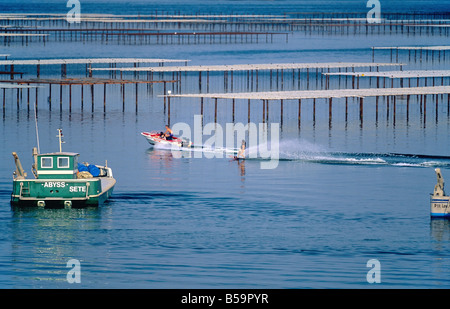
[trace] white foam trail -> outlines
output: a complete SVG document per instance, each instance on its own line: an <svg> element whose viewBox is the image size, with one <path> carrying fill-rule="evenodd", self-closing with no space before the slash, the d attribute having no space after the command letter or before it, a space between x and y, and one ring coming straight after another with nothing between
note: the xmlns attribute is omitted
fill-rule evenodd
<svg viewBox="0 0 450 309"><path fill-rule="evenodd" d="M281 140L278 145L279 147L279 160L308 162L312 163L354 165L387 165L401 167L425 167L450 166L450 162L434 161L422 161L416 158L401 158L387 154L355 153L347 153L331 152L324 146L312 143L306 140L300 139ZM222 147L207 147L198 145L193 148L180 148L175 150L184 151L194 153L202 152L203 153L216 153L218 158L222 157L227 158L235 155L239 149ZM261 160L267 159L260 156L260 149L271 149L270 140L266 143L260 144L246 148L246 158ZM158 144L154 146L157 149L162 149L173 150L171 145Z"/></svg>

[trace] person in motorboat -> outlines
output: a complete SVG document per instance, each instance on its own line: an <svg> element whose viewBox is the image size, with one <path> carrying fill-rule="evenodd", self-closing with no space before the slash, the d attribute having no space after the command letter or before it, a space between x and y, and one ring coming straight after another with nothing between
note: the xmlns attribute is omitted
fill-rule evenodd
<svg viewBox="0 0 450 309"><path fill-rule="evenodd" d="M173 133L169 126L170 125L167 125L165 126L166 130L165 132L161 132L160 135L160 137L165 139L168 140L172 140L173 138Z"/></svg>

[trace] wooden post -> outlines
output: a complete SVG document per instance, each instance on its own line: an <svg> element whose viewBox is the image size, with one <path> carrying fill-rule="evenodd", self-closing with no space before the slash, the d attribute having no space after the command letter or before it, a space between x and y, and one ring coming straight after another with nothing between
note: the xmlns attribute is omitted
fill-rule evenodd
<svg viewBox="0 0 450 309"><path fill-rule="evenodd" d="M35 90L36 88L35 92L36 96L35 103L35 107L37 111L38 103L38 89L36 86Z"/></svg>
<svg viewBox="0 0 450 309"><path fill-rule="evenodd" d="M248 99L248 123L250 123L250 99Z"/></svg>
<svg viewBox="0 0 450 309"><path fill-rule="evenodd" d="M263 124L265 121L265 108L266 100L263 99L262 101L263 105L262 104L263 112Z"/></svg>
<svg viewBox="0 0 450 309"><path fill-rule="evenodd" d="M435 101L436 107L436 123L438 120L438 99L439 95L438 94L434 95L436 96L436 103Z"/></svg>
<svg viewBox="0 0 450 309"><path fill-rule="evenodd" d="M396 119L396 97L394 94L393 99L393 124L395 127Z"/></svg>
<svg viewBox="0 0 450 309"><path fill-rule="evenodd" d="M345 100L345 120L347 123L348 117L348 97L346 97Z"/></svg>
<svg viewBox="0 0 450 309"><path fill-rule="evenodd" d="M389 101L390 97L388 95L386 98L386 105L387 119L389 119L389 112L390 106Z"/></svg>
<svg viewBox="0 0 450 309"><path fill-rule="evenodd" d="M30 88L27 88L27 107L29 111L30 101ZM28 84L27 84L28 86L30 85ZM51 94L51 89L50 92ZM51 88L51 85L50 86Z"/></svg>
<svg viewBox="0 0 450 309"><path fill-rule="evenodd" d="M214 116L215 114L214 118L214 122L217 123L217 107L218 109L217 100L219 99L215 98L215 112Z"/></svg>
<svg viewBox="0 0 450 309"><path fill-rule="evenodd" d="M447 111L449 117L450 115L450 94L447 94Z"/></svg>
<svg viewBox="0 0 450 309"><path fill-rule="evenodd" d="M424 116L426 113L426 105L427 95L424 95L423 106Z"/></svg>
<svg viewBox="0 0 450 309"><path fill-rule="evenodd" d="M203 118L203 97L201 97L201 114Z"/></svg>
<svg viewBox="0 0 450 309"><path fill-rule="evenodd" d="M306 73L307 71L307 89L309 89L309 69L308 67Z"/></svg>
<svg viewBox="0 0 450 309"><path fill-rule="evenodd" d="M407 123L409 120L409 107L410 99L410 95L407 95L407 102L406 111Z"/></svg>
<svg viewBox="0 0 450 309"><path fill-rule="evenodd" d="M136 96L135 100L135 104L136 112L138 111L138 85L140 84L136 83L136 87L135 96ZM164 85L166 84L164 81ZM165 91L165 86L164 89ZM165 96L165 93L164 94Z"/></svg>
<svg viewBox="0 0 450 309"><path fill-rule="evenodd" d="M300 127L301 117L301 99L299 99L298 102L298 121Z"/></svg>
<svg viewBox="0 0 450 309"><path fill-rule="evenodd" d="M280 116L281 123L282 125L283 121L283 113L284 115L283 110L283 100L280 100L280 108L281 108L280 112L281 118Z"/></svg>
<svg viewBox="0 0 450 309"><path fill-rule="evenodd" d="M330 97L329 100L329 121L331 124L332 114L332 97Z"/></svg>
<svg viewBox="0 0 450 309"><path fill-rule="evenodd" d="M168 124L170 127L170 113L171 115L170 110L170 96L166 99L168 99Z"/></svg>
<svg viewBox="0 0 450 309"><path fill-rule="evenodd" d="M93 113L94 111L94 84L91 84L91 106L92 104L91 109Z"/></svg>
<svg viewBox="0 0 450 309"><path fill-rule="evenodd" d="M123 111L125 111L125 84L122 84L122 103Z"/></svg>
<svg viewBox="0 0 450 309"><path fill-rule="evenodd" d="M60 84L59 94L60 96L60 102L59 100L60 106L60 112L62 109L62 85Z"/></svg>
<svg viewBox="0 0 450 309"><path fill-rule="evenodd" d="M106 83L104 83L104 94L103 109L105 113L106 111Z"/></svg>
<svg viewBox="0 0 450 309"><path fill-rule="evenodd" d="M69 112L71 112L72 106L72 86L73 85L69 84Z"/></svg>
<svg viewBox="0 0 450 309"><path fill-rule="evenodd" d="M235 119L235 100L233 97L232 102L232 120L234 123Z"/></svg>
<svg viewBox="0 0 450 309"><path fill-rule="evenodd" d="M163 94L164 98L163 96L164 100L164 109L165 111L166 103L166 83L164 80L163 85ZM137 82L136 84L136 94L137 92Z"/></svg>
<svg viewBox="0 0 450 309"><path fill-rule="evenodd" d="M316 100L314 97L313 102L313 122L315 125L315 116L316 112L315 114L316 108Z"/></svg>
<svg viewBox="0 0 450 309"><path fill-rule="evenodd" d="M360 109L359 107L360 111L360 125L362 128L363 120L363 99L365 98L361 97L360 98Z"/></svg>

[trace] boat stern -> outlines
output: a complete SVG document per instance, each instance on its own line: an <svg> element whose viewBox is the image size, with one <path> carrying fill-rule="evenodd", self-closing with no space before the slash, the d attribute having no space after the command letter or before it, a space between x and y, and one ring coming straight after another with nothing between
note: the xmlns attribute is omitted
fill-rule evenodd
<svg viewBox="0 0 450 309"><path fill-rule="evenodd" d="M448 196L437 196L431 195L430 202L430 213L431 217L433 217L450 218L450 197Z"/></svg>

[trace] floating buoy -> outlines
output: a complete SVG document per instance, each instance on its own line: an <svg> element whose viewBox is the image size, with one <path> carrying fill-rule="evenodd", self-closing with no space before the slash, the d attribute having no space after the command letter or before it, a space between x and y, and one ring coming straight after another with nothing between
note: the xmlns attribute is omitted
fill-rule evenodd
<svg viewBox="0 0 450 309"><path fill-rule="evenodd" d="M450 217L450 196L445 196L444 185L444 180L442 176L441 171L438 167L435 170L437 178L437 183L434 188L434 191L430 198L431 210L431 217Z"/></svg>

